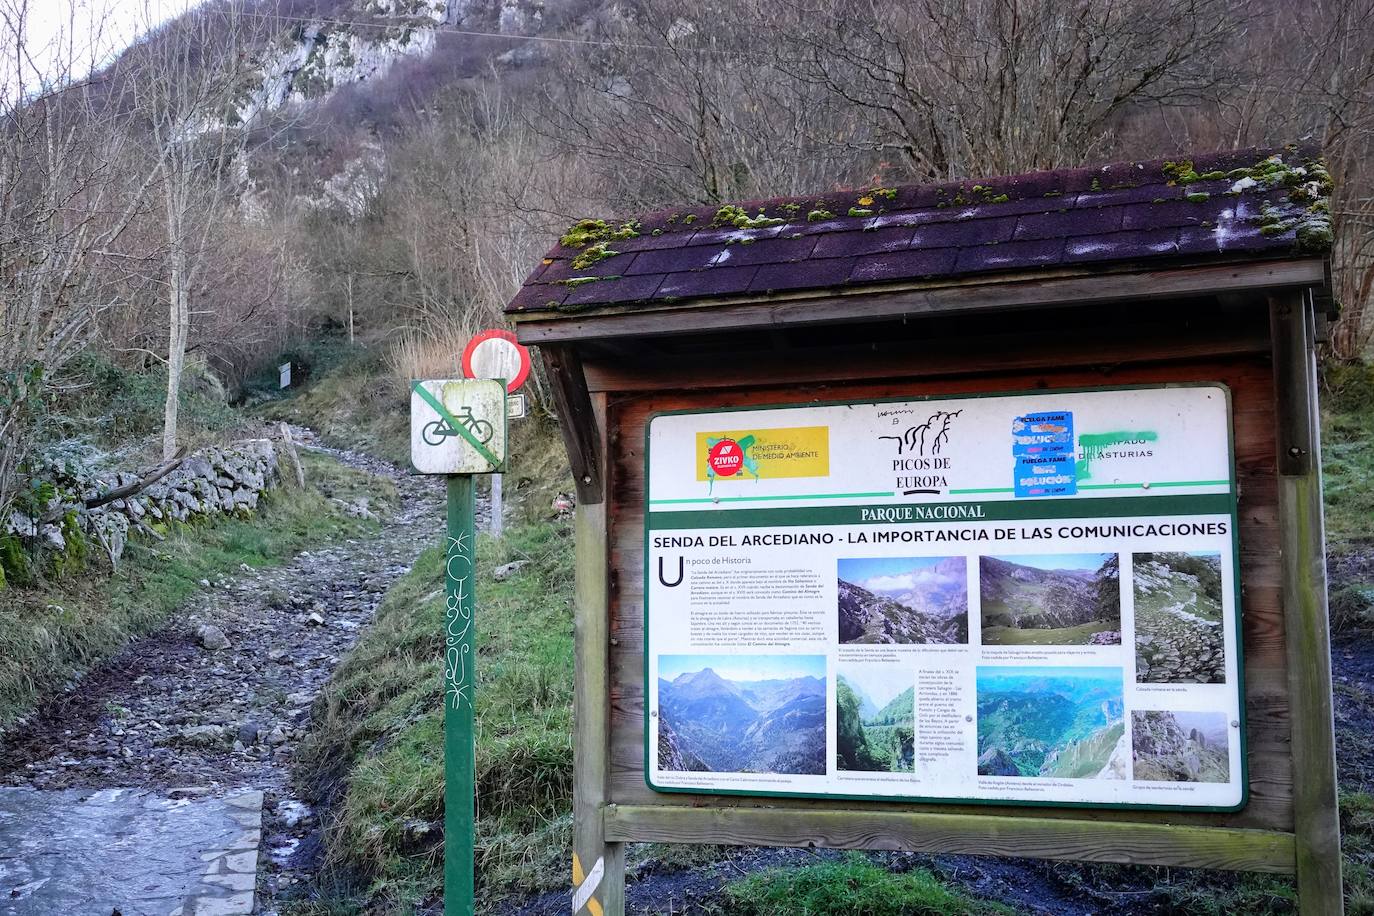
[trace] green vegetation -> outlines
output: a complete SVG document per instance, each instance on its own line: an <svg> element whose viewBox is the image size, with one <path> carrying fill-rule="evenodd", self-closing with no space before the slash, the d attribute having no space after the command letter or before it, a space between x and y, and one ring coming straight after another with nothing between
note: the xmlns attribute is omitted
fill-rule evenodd
<svg viewBox="0 0 1374 916"><path fill-rule="evenodd" d="M860 710L862 705L858 693L843 675L837 675L837 768L852 771L912 772L914 764L914 688L907 688L880 709L864 719Z"/></svg>
<svg viewBox="0 0 1374 916"><path fill-rule="evenodd" d="M49 440L76 438L104 450L128 449L131 444L158 443L163 424L167 382L165 367L158 366L145 371L130 370L91 350L66 366L63 386L57 390L47 405L46 424ZM226 434L244 426L244 416L229 405L222 382L200 361L190 358L184 372L179 400L179 426L182 441L193 449L204 444L221 441Z"/></svg>
<svg viewBox="0 0 1374 916"><path fill-rule="evenodd" d="M609 248L607 242L603 241L587 246L571 261L571 267L575 270L586 270L602 260L615 256L620 253Z"/></svg>
<svg viewBox="0 0 1374 916"><path fill-rule="evenodd" d="M601 219L583 219L571 226L560 239L561 245L571 248L584 248L597 244L637 237L640 233L640 224L634 220L614 226Z"/></svg>
<svg viewBox="0 0 1374 916"><path fill-rule="evenodd" d="M1327 366L1324 376L1323 470L1328 540L1333 553L1344 553L1357 541L1370 537L1370 520L1374 515L1374 367L1362 364Z"/></svg>
<svg viewBox="0 0 1374 916"><path fill-rule="evenodd" d="M757 215L752 217L743 208L732 205L724 205L717 210L710 225L714 227L729 225L744 229L766 228L783 224L786 220L780 217L768 217L761 208Z"/></svg>
<svg viewBox="0 0 1374 916"><path fill-rule="evenodd" d="M409 464L409 414L404 386L388 374L380 351L359 351L310 385L260 407L260 412L269 419L287 421L310 427L330 442L344 448L363 450L401 466Z"/></svg>
<svg viewBox="0 0 1374 916"><path fill-rule="evenodd" d="M302 454L312 485L304 491L279 489L269 492L253 518L222 517L195 525L172 525L161 543L132 539L127 545L119 569L107 575L91 567L85 576L69 576L55 583L10 589L0 604L0 725L12 721L76 674L113 655L131 639L152 631L201 588L200 582L238 569L241 564L259 567L279 563L307 547L337 538L356 536L376 528L378 523L351 518L329 497L363 493L387 502L390 484L321 456Z"/></svg>
<svg viewBox="0 0 1374 916"><path fill-rule="evenodd" d="M318 375L307 385L273 401L257 405L255 409L267 419L289 421L313 429L329 444L374 455L404 469L410 466L409 390L385 361L381 350L356 348L339 357L332 370ZM510 459L505 477L508 516L529 521L547 516L553 497L560 492L572 492L573 486L562 443L553 420L536 409L530 417L510 423Z"/></svg>
<svg viewBox="0 0 1374 916"><path fill-rule="evenodd" d="M1016 912L1000 904L983 901L951 888L924 869L901 873L890 872L855 852L836 860L791 869L772 869L731 882L723 889L731 916L991 916Z"/></svg>
<svg viewBox="0 0 1374 916"><path fill-rule="evenodd" d="M989 626L982 629L982 642L988 645L1083 645L1091 643L1092 635L1103 632L1118 632L1120 623L1104 620L1096 620L1083 624L1069 627L1020 629L1015 627Z"/></svg>
<svg viewBox="0 0 1374 916"><path fill-rule="evenodd" d="M352 913L365 902L374 912L402 912L435 894L440 882L443 789L441 683L438 666L443 650L443 555L438 546L423 553L412 570L391 588L379 609L376 623L335 673L315 711L316 729L302 750L301 761L313 790L323 795L340 779L343 793L325 833L332 878L350 889L330 905ZM477 785L481 805L477 824L479 899L492 906L509 893L563 888L567 880L567 852L571 837L572 551L570 526L562 522L544 522L511 528L503 542L480 539L478 556ZM497 565L521 558L530 562L501 583L488 577Z"/></svg>

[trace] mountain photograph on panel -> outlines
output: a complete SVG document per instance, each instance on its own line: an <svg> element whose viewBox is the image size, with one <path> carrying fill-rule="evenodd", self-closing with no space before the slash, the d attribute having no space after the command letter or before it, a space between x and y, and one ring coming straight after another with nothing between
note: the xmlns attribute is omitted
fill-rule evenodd
<svg viewBox="0 0 1374 916"><path fill-rule="evenodd" d="M836 676L836 732L837 736L836 769L846 771L885 772L912 772L914 767L914 675L910 668L902 665L853 663L839 665Z"/></svg>
<svg viewBox="0 0 1374 916"><path fill-rule="evenodd" d="M852 644L923 644L968 642L968 610L967 559L963 557L840 559L838 563L838 630L840 642Z"/></svg>
<svg viewBox="0 0 1374 916"><path fill-rule="evenodd" d="M1139 683L1189 683L1212 684L1225 683L1225 662L1221 558L1218 553L1196 552L1134 553L1132 578L1134 598L1136 677Z"/></svg>
<svg viewBox="0 0 1374 916"><path fill-rule="evenodd" d="M658 704L658 763L660 770L823 775L826 771L826 658L822 656L730 655L664 655L659 657Z"/></svg>
<svg viewBox="0 0 1374 916"><path fill-rule="evenodd" d="M1134 780L1204 783L1224 783L1230 781L1228 716L1219 712L1135 711L1131 714L1133 774Z"/></svg>
<svg viewBox="0 0 1374 916"><path fill-rule="evenodd" d="M1001 667L979 666L976 674L977 694L978 776L1090 779L1125 779L1130 753L1125 734L1122 667Z"/></svg>
<svg viewBox="0 0 1374 916"><path fill-rule="evenodd" d="M1116 553L1065 554L979 557L982 644L986 645L1120 645L1121 639L1119 559Z"/></svg>

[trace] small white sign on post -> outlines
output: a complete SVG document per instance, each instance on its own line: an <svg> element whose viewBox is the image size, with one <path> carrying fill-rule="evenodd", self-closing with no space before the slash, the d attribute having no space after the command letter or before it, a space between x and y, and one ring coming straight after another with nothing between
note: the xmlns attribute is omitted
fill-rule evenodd
<svg viewBox="0 0 1374 916"><path fill-rule="evenodd" d="M289 388L292 382L291 373L292 366L290 361L279 365L279 385L281 389Z"/></svg>
<svg viewBox="0 0 1374 916"><path fill-rule="evenodd" d="M502 381L487 379L425 380L412 383L411 414L412 464L418 472L429 474L484 474L498 472L505 464L507 447L506 392Z"/></svg>

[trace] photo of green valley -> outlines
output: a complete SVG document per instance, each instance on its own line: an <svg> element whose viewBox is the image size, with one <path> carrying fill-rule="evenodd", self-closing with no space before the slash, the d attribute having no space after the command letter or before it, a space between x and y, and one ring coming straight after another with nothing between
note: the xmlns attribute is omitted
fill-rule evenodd
<svg viewBox="0 0 1374 916"><path fill-rule="evenodd" d="M1124 732L1123 669L1115 667L977 667L977 694L978 776L1045 777L1081 779L1125 779L1130 750Z"/></svg>
<svg viewBox="0 0 1374 916"><path fill-rule="evenodd" d="M836 709L837 737L836 768L843 771L889 772L912 772L914 765L914 685L912 672L902 666L884 665L841 665L838 672Z"/></svg>
<svg viewBox="0 0 1374 916"><path fill-rule="evenodd" d="M1121 644L1119 558L1115 552L994 557L986 556L979 558L982 634L983 645L1117 645Z"/></svg>

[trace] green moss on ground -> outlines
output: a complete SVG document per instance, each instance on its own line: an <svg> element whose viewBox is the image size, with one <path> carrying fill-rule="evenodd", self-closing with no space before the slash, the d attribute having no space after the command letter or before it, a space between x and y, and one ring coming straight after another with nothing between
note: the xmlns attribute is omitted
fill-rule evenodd
<svg viewBox="0 0 1374 916"><path fill-rule="evenodd" d="M838 859L795 868L772 869L734 881L725 886L726 911L734 916L991 916L1016 912L1001 904L980 900L948 886L924 869L895 873L874 864L860 854L850 854Z"/></svg>
<svg viewBox="0 0 1374 916"><path fill-rule="evenodd" d="M223 516L192 525L171 524L165 540L158 543L136 538L128 542L118 571L110 572L98 550L86 555L86 572L47 584L7 589L0 604L0 726L13 721L82 671L112 656L132 639L152 631L199 591L201 581L237 571L242 564L258 567L280 563L308 547L342 537L358 536L376 528L379 523L348 517L328 495L367 491L376 509L379 499L385 505L391 484L317 455L303 455L311 485L304 491L280 489L269 492L256 515L245 518Z"/></svg>
<svg viewBox="0 0 1374 916"><path fill-rule="evenodd" d="M315 711L316 727L299 756L312 794L342 793L325 830L331 868L321 887L348 887L330 906L365 906L382 913L404 912L437 894L441 877L443 760L440 660L443 652L443 554L438 546L421 554L412 570L393 585L381 604L375 624L336 671ZM512 527L503 542L479 539L477 603L477 748L479 900L491 907L508 895L565 887L571 831L572 720L572 541L569 521L542 522ZM503 582L493 582L489 573L499 564L522 559L530 562Z"/></svg>

